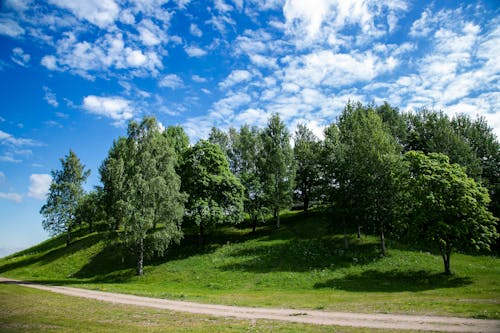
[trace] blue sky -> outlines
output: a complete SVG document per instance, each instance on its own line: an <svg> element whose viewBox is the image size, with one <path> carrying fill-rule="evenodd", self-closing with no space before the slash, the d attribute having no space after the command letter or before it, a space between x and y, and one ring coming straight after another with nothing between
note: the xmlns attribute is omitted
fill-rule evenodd
<svg viewBox="0 0 500 333"><path fill-rule="evenodd" d="M414 111L423 107L441 109L451 115L458 113L484 116L500 137L500 9L497 1L461 2L456 1L362 0L217 0L211 1L169 0L46 0L2 0L0 10L0 251L0 256L38 242L48 237L41 227L41 217L38 212L43 203L50 180L50 171L60 166L58 159L73 149L92 173L85 189L90 189L98 183L98 168L115 138L125 134L127 121L154 114L163 125L182 125L193 141L206 136L212 126L223 128L247 124L263 126L271 113L278 112L292 130L300 123L305 123L320 137L324 126L334 120L348 100L379 103L386 101L404 111Z"/></svg>

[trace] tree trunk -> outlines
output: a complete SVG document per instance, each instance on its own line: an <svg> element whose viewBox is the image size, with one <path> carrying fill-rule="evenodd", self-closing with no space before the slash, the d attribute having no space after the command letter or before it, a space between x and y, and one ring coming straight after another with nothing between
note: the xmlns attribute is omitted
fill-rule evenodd
<svg viewBox="0 0 500 333"><path fill-rule="evenodd" d="M200 222L199 229L199 246L202 247L204 246L204 237L205 229L202 222Z"/></svg>
<svg viewBox="0 0 500 333"><path fill-rule="evenodd" d="M357 238L360 239L361 237L361 227L362 229L361 225L358 224L357 229Z"/></svg>
<svg viewBox="0 0 500 333"><path fill-rule="evenodd" d="M381 252L382 256L384 256L386 255L386 251L385 240L383 224L382 224L380 232L380 240Z"/></svg>
<svg viewBox="0 0 500 333"><path fill-rule="evenodd" d="M309 195L305 195L304 200L304 211L307 212L309 208L310 198L309 200Z"/></svg>
<svg viewBox="0 0 500 333"><path fill-rule="evenodd" d="M279 229L280 227L280 215L278 211L276 218L276 228Z"/></svg>
<svg viewBox="0 0 500 333"><path fill-rule="evenodd" d="M349 246L348 239L347 229L345 225L345 222L344 225L344 249L347 250L348 250Z"/></svg>
<svg viewBox="0 0 500 333"><path fill-rule="evenodd" d="M137 261L136 273L138 276L142 276L144 274L143 270L144 252L144 244L142 238L140 241L137 256L138 254Z"/></svg>
<svg viewBox="0 0 500 333"><path fill-rule="evenodd" d="M252 233L255 233L256 232L257 218L252 218Z"/></svg>
<svg viewBox="0 0 500 333"><path fill-rule="evenodd" d="M451 275L450 263L451 255L451 250L446 250L442 249L441 252L443 260L445 273L447 275Z"/></svg>
<svg viewBox="0 0 500 333"><path fill-rule="evenodd" d="M70 244L71 240L71 227L68 227L68 228L66 236L66 246L67 248Z"/></svg>

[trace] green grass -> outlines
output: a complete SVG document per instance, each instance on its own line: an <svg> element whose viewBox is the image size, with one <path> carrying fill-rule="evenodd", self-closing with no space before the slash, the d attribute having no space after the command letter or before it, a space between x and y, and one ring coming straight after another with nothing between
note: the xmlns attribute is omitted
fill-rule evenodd
<svg viewBox="0 0 500 333"><path fill-rule="evenodd" d="M411 250L389 241L389 255L380 258L375 237L365 236L358 240L351 234L349 251L343 251L343 235L329 229L325 215L318 213L290 213L283 216L283 227L276 231L271 224L260 227L254 236L247 227L224 227L208 235L208 244L204 249L198 248L196 234L187 234L180 247L173 247L164 258L148 261L144 277L135 277L135 261L101 234L82 235L67 249L62 238L53 239L0 261L0 275L51 284L71 285L86 288L165 298L235 305L298 308L364 312L446 315L481 318L500 318L500 259L490 256L452 255L452 276L443 275L442 260L439 256L425 252Z"/></svg>
<svg viewBox="0 0 500 333"><path fill-rule="evenodd" d="M179 313L163 310L113 304L61 295L20 286L5 284L0 284L0 332L7 332L110 332L277 332L383 332L382 330L360 329L346 327L320 326L262 320L246 320Z"/></svg>

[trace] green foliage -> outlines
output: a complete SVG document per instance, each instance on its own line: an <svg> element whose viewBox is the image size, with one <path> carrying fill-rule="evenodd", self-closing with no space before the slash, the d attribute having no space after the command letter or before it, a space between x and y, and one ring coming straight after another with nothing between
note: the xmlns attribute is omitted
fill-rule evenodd
<svg viewBox="0 0 500 333"><path fill-rule="evenodd" d="M448 116L441 112L430 111L424 109L416 114L406 114L408 131L407 138L405 145L406 151L414 150L415 151L421 151L425 153L441 153L447 155L450 159L451 163L457 163L466 168L467 174L477 180L481 174L481 166L479 161L472 148L464 138L455 130L453 125Z"/></svg>
<svg viewBox="0 0 500 333"><path fill-rule="evenodd" d="M269 120L267 126L261 134L263 146L260 163L262 163L264 191L268 205L272 209L273 213L276 218L276 225L278 229L280 225L280 210L290 207L292 200L292 193L294 185L295 172L295 168L293 156L293 151L290 144L290 137L285 125L281 120L278 114L274 114Z"/></svg>
<svg viewBox="0 0 500 333"><path fill-rule="evenodd" d="M176 164L177 170L182 164L182 157L185 152L189 147L189 138L181 126L170 126L162 133L167 139L168 146L172 148L175 152L177 161L176 160Z"/></svg>
<svg viewBox="0 0 500 333"><path fill-rule="evenodd" d="M230 171L227 159L218 145L209 142L205 140L200 140L197 144L187 150L183 158L184 163L181 174L182 180L182 190L189 194L185 212L186 218L200 227L200 243L203 244L204 240L204 231L206 227L224 223L238 223L242 221L243 217L243 188L240 182Z"/></svg>
<svg viewBox="0 0 500 333"><path fill-rule="evenodd" d="M116 227L121 226L120 238L137 256L137 274L142 276L144 255L156 253L161 254L167 249L172 242L179 242L182 236L181 224L186 196L180 192L180 179L175 170L177 159L176 152L170 147L168 138L162 134L155 119L145 117L141 123L131 122L128 127L128 137L117 141L110 151L109 155L100 170L108 209L117 222Z"/></svg>
<svg viewBox="0 0 500 333"><path fill-rule="evenodd" d="M76 222L76 213L78 204L84 193L82 186L90 174L90 170L85 170L85 166L81 162L74 152L70 150L68 155L60 159L62 169L51 171L52 178L46 203L42 207L40 211L44 218L42 222L43 228L48 231L53 235L55 235L66 232L67 236L67 245L69 245L71 238L71 231L74 227Z"/></svg>
<svg viewBox="0 0 500 333"><path fill-rule="evenodd" d="M395 224L400 207L400 181L404 172L404 167L399 156L400 147L396 141L375 111L370 107L365 107L359 104L348 104L339 119L339 127L340 133L338 146L336 150L337 156L336 173L338 184L338 202L344 209L345 216L351 216L360 225L364 225L379 233L382 254L385 255L385 232Z"/></svg>
<svg viewBox="0 0 500 333"><path fill-rule="evenodd" d="M94 231L95 225L102 222L106 220L106 216L103 198L105 193L101 187L97 187L96 189L82 196L82 197L78 203L75 216L77 224L83 226L84 224L88 225L88 229L90 233Z"/></svg>
<svg viewBox="0 0 500 333"><path fill-rule="evenodd" d="M319 141L312 131L302 124L299 124L295 136L295 143L293 152L296 168L296 174L295 183L296 187L295 191L299 200L301 200L304 204L304 210L307 211L311 200L317 199L317 188L320 178L320 154L321 150Z"/></svg>
<svg viewBox="0 0 500 333"><path fill-rule="evenodd" d="M464 168L457 164L450 164L449 159L446 155L435 153L425 154L421 152L411 151L405 154L405 160L409 163L410 177L409 190L412 198L411 219L409 226L412 235L417 238L419 243L423 241L434 243L439 249L442 255L446 273L450 275L450 258L452 250L465 250L471 248L475 250L485 249L489 250L490 245L498 236L495 229L496 218L486 209L490 199L485 188L466 175Z"/></svg>

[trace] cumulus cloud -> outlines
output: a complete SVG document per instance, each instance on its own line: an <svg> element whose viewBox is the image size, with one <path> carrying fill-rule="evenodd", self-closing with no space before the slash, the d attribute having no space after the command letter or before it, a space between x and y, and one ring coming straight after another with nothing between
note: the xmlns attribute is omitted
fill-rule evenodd
<svg viewBox="0 0 500 333"><path fill-rule="evenodd" d="M109 118L113 120L115 125L121 125L126 121L131 119L134 115L133 109L130 101L121 97L111 96L113 97L102 97L93 95L89 95L84 98L82 107L87 111L92 114Z"/></svg>
<svg viewBox="0 0 500 333"><path fill-rule="evenodd" d="M219 83L219 87L223 89L226 89L242 82L244 82L248 81L252 78L252 74L249 71L245 70L233 70L225 80Z"/></svg>
<svg viewBox="0 0 500 333"><path fill-rule="evenodd" d="M14 193L8 193L0 192L0 199L3 199L13 201L17 203L23 202L22 201L22 197L20 194Z"/></svg>
<svg viewBox="0 0 500 333"><path fill-rule="evenodd" d="M12 135L1 130L0 131L0 145L10 145L18 147L27 146L39 146L42 145L38 142L32 139L21 138L17 138Z"/></svg>
<svg viewBox="0 0 500 333"><path fill-rule="evenodd" d="M188 46L184 48L185 50L185 51L189 57L202 57L206 55L207 53L208 52L203 49L195 46Z"/></svg>
<svg viewBox="0 0 500 333"><path fill-rule="evenodd" d="M45 86L43 86L43 89L45 93L44 98L45 101L50 105L54 107L58 107L59 105L58 100L57 102L56 94L49 88Z"/></svg>
<svg viewBox="0 0 500 333"><path fill-rule="evenodd" d="M49 0L49 2L61 8L68 10L76 16L77 18L86 20L91 23L101 28L105 28L112 24L117 18L120 11L120 8L114 0L95 0L77 1L55 0Z"/></svg>
<svg viewBox="0 0 500 333"><path fill-rule="evenodd" d="M31 57L29 54L24 53L24 49L17 47L12 50L11 60L17 64L23 67L27 67Z"/></svg>
<svg viewBox="0 0 500 333"><path fill-rule="evenodd" d="M170 74L166 75L160 80L158 84L160 87L164 87L172 89L175 89L180 88L184 86L184 82L183 81L178 75L174 74Z"/></svg>
<svg viewBox="0 0 500 333"><path fill-rule="evenodd" d="M202 37L203 36L203 32L202 31L196 24L192 23L191 22L190 29L190 33L194 36L198 37Z"/></svg>
<svg viewBox="0 0 500 333"><path fill-rule="evenodd" d="M30 183L28 192L28 196L36 199L43 200L45 199L52 181L52 177L48 174L31 174L29 179Z"/></svg>
<svg viewBox="0 0 500 333"><path fill-rule="evenodd" d="M21 27L18 23L11 19L6 17L0 17L0 34L15 38L20 36L24 34L25 33L25 29Z"/></svg>

